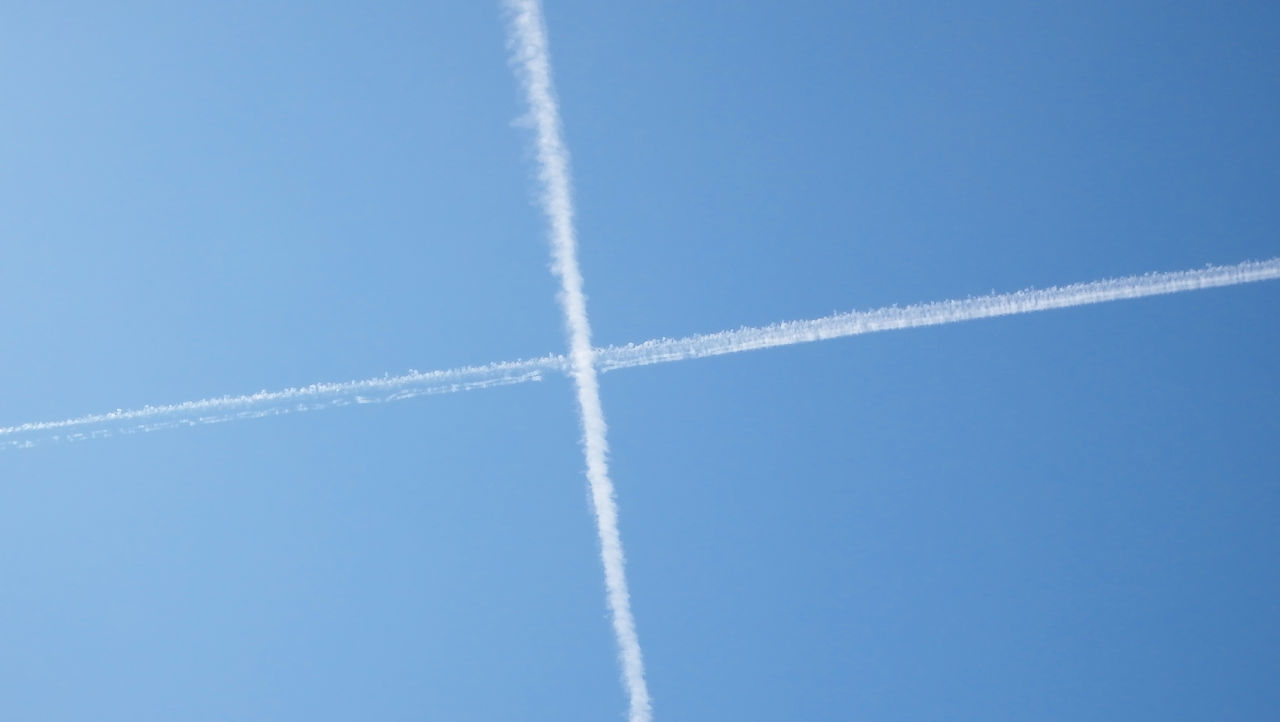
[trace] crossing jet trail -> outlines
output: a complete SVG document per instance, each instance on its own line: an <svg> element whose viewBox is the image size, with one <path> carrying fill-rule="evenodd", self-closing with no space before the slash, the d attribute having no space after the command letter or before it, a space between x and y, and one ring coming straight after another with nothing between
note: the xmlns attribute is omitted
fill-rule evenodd
<svg viewBox="0 0 1280 722"><path fill-rule="evenodd" d="M574 382L582 431L581 440L601 550L608 607L619 652L623 681L629 697L630 722L649 722L652 716L641 651L630 602L614 486L608 471L607 427L600 397L582 276L578 262L568 152L561 134L561 122L553 85L542 9L539 0L508 0L511 40L516 70L523 87L535 131L539 176L542 187L541 205L549 227L554 271L561 284L559 300L564 316L569 349L566 368Z"/></svg>
<svg viewBox="0 0 1280 722"><path fill-rule="evenodd" d="M1280 279L1280 257L1268 260L1172 272L1155 273L963 299L834 314L829 316L670 339L666 338L595 349L595 363L602 372L878 332L930 326ZM0 428L0 449L28 448L42 442L75 441L186 426L194 426L360 404L371 404L535 381L570 370L567 359L559 354L532 359L335 383L319 383L301 387L92 414L55 421L31 422Z"/></svg>

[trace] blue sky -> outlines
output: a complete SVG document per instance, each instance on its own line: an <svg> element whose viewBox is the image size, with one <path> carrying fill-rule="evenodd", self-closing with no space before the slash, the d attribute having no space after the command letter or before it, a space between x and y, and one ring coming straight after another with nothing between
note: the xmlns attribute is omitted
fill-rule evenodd
<svg viewBox="0 0 1280 722"><path fill-rule="evenodd" d="M633 598L658 719L1257 719L1276 707L1279 466L1274 314L1280 286L1262 284L617 371L602 378ZM889 305L1276 256L1280 18L1269 7L1210 3L648 3L549 2L546 12L579 209L580 253L597 342L620 343ZM539 355L564 347L528 142L497 3L232 4L32 4L0 10L1 194L8 237L0 285L9 320L2 425L225 394ZM45 720L622 719L623 711L568 380L1 453L0 717Z"/></svg>

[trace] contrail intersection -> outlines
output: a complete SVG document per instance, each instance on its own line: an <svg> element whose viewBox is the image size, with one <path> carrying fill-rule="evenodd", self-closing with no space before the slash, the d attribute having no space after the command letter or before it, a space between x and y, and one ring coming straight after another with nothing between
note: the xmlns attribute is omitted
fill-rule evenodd
<svg viewBox="0 0 1280 722"><path fill-rule="evenodd" d="M1064 286L835 314L819 318L675 338L664 338L596 349L593 354L598 371L604 372L872 333L954 323L1280 279L1280 258L1224 266L1114 278ZM568 361L564 355L549 355L531 359L334 383L320 383L300 387L98 413L54 421L30 422L0 428L0 449L28 448L45 442L76 441L171 428L218 423L361 404L379 403L537 381L549 375L569 373Z"/></svg>

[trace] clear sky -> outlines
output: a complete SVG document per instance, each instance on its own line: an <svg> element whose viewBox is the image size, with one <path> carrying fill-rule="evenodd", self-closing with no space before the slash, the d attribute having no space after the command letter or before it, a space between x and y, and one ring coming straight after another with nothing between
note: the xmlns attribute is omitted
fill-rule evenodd
<svg viewBox="0 0 1280 722"><path fill-rule="evenodd" d="M1276 315L1280 284L1270 283L878 335L608 373L601 380L634 604L657 720L1182 720L1266 718L1280 705L1279 434ZM546 14L579 211L580 255L597 343L614 344L867 308L1280 255L1280 10L1261 2L548 2ZM511 72L498 2L10 3L0 10L0 207L5 223L0 293L8 321L0 425L304 384L544 355L565 346L519 89ZM535 384L0 453L0 718L19 720L606 720L625 715L568 379L557 376Z"/></svg>

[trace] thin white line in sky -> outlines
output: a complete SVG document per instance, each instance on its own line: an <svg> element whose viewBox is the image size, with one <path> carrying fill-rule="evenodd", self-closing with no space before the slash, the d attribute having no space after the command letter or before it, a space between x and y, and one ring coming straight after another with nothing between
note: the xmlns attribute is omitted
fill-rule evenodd
<svg viewBox="0 0 1280 722"><path fill-rule="evenodd" d="M1182 271L1154 273L963 299L841 313L819 318L668 339L661 339L596 349L594 355L599 370L608 371L872 333L943 324L1280 279L1280 257L1268 260ZM539 358L438 371L418 372L337 383L319 383L308 386L93 414L57 421L31 422L0 428L0 449L25 448L47 441L73 441L169 428L207 424L369 403L378 403L541 380L546 374L567 372L569 363L563 355L550 355Z"/></svg>
<svg viewBox="0 0 1280 722"><path fill-rule="evenodd" d="M543 358L427 372L411 371L405 374L344 382L328 382L235 396L223 396L163 405L153 405L87 415L56 421L32 422L0 428L0 448L26 448L42 441L74 441L185 426L193 426L360 404L377 403L540 380L544 373L563 370L563 356L548 356Z"/></svg>
<svg viewBox="0 0 1280 722"><path fill-rule="evenodd" d="M1207 266L1201 269L1155 273L963 299L841 313L817 319L787 322L673 339L658 339L597 350L597 366L603 371L712 356L743 351L851 336L881 331L929 326L1211 288L1280 279L1280 257L1263 261L1251 261L1229 266Z"/></svg>
<svg viewBox="0 0 1280 722"><path fill-rule="evenodd" d="M542 188L541 205L549 226L553 262L551 268L562 284L559 295L568 337L568 368L575 385L582 429L582 444L600 544L607 600L620 657L622 677L629 697L630 722L649 722L652 715L641 650L631 609L614 487L608 471L607 428L601 402L581 272L578 261L568 153L562 137L560 116L553 86L544 19L539 0L509 0L511 42L515 66L523 86L535 130L539 177Z"/></svg>

